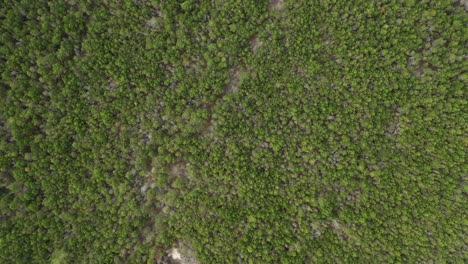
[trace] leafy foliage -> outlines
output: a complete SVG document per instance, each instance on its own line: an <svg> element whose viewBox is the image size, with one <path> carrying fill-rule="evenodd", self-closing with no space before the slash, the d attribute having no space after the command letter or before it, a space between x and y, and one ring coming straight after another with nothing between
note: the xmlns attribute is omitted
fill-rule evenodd
<svg viewBox="0 0 468 264"><path fill-rule="evenodd" d="M7 1L0 7L1 69L0 98L0 262L5 263L67 263L72 260L89 263L153 263L178 240L191 244L202 263L351 263L392 262L417 263L466 262L466 174L466 48L468 32L466 11L455 1L253 1L82 1Z"/></svg>

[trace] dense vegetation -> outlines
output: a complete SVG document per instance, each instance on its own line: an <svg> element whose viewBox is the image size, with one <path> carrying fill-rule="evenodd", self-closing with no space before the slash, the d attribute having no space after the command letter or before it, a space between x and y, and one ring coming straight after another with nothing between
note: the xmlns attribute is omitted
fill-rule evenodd
<svg viewBox="0 0 468 264"><path fill-rule="evenodd" d="M103 1L81 0L51 1L3 0L0 9L0 72L0 263L153 263L177 241L191 245L201 263L467 263L467 220L466 104L468 16L458 0L419 0L233 1Z"/></svg>

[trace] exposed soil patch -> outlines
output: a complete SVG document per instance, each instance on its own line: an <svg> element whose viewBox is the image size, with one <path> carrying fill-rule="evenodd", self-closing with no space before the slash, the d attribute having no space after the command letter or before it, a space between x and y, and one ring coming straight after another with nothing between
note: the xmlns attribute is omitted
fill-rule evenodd
<svg viewBox="0 0 468 264"><path fill-rule="evenodd" d="M212 121L210 119L203 128L201 132L202 135L206 137L212 138L214 134L214 125Z"/></svg>
<svg viewBox="0 0 468 264"><path fill-rule="evenodd" d="M118 87L118 85L114 80L110 78L109 81L108 91L110 92L114 92L117 91Z"/></svg>
<svg viewBox="0 0 468 264"><path fill-rule="evenodd" d="M238 92L239 90L241 73L242 73L239 69L235 69L230 75L230 81L225 87L225 92L227 93L234 92Z"/></svg>
<svg viewBox="0 0 468 264"><path fill-rule="evenodd" d="M153 28L157 28L158 24L158 21L156 17L151 17L153 18L148 19L145 24L146 24L147 27Z"/></svg>
<svg viewBox="0 0 468 264"><path fill-rule="evenodd" d="M169 167L170 174L173 176L180 176L185 177L188 175L187 168L187 164L184 162L182 161L180 162L170 166Z"/></svg>
<svg viewBox="0 0 468 264"><path fill-rule="evenodd" d="M256 54L259 47L261 47L263 44L263 42L259 39L257 34L256 34L250 38L249 42L252 48L254 54Z"/></svg>
<svg viewBox="0 0 468 264"><path fill-rule="evenodd" d="M191 248L183 244L180 244L175 247L173 247L167 250L163 256L158 260L157 261L158 264L200 264L200 262L195 258L195 254Z"/></svg>
<svg viewBox="0 0 468 264"><path fill-rule="evenodd" d="M400 134L401 127L400 120L400 113L398 109L395 112L394 119L392 123L388 126L385 132L385 135L388 136L396 136Z"/></svg>
<svg viewBox="0 0 468 264"><path fill-rule="evenodd" d="M465 9L465 11L468 11L468 0L460 0L460 5L462 5Z"/></svg>
<svg viewBox="0 0 468 264"><path fill-rule="evenodd" d="M355 240L355 239L352 235L350 230L347 225L337 220L333 220L329 223L329 227L333 232L334 233L343 240L349 241L351 240Z"/></svg>
<svg viewBox="0 0 468 264"><path fill-rule="evenodd" d="M282 11L284 7L283 6L284 0L271 0L270 2L269 9L271 10Z"/></svg>
<svg viewBox="0 0 468 264"><path fill-rule="evenodd" d="M307 76L307 72L305 68L304 67L296 66L292 69L292 70L294 74L300 77L305 77Z"/></svg>
<svg viewBox="0 0 468 264"><path fill-rule="evenodd" d="M186 58L182 61L182 65L186 68L185 69L194 71L196 73L201 73L203 69L203 68L200 62L202 62L202 59L198 56L196 56L192 58Z"/></svg>

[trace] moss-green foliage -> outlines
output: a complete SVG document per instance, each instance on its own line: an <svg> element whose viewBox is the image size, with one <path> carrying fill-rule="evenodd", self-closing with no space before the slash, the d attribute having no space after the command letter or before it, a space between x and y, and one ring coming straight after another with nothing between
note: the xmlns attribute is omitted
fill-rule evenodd
<svg viewBox="0 0 468 264"><path fill-rule="evenodd" d="M0 263L111 263L152 263L177 240L192 245L202 263L466 263L467 166L465 159L466 147L467 15L457 1L372 1L364 0L342 1L109 1L5 1L0 6L0 74Z"/></svg>

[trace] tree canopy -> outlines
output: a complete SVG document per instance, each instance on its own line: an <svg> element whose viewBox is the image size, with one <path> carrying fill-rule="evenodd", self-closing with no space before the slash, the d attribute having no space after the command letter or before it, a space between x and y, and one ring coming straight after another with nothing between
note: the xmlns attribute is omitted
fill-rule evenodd
<svg viewBox="0 0 468 264"><path fill-rule="evenodd" d="M468 146L466 105L468 16L458 0L390 1L383 0L321 1L256 0L214 1L130 1L86 0L44 1L4 0L0 8L0 263L156 263L177 241L191 245L201 263L461 263L467 262L467 164L464 157Z"/></svg>

